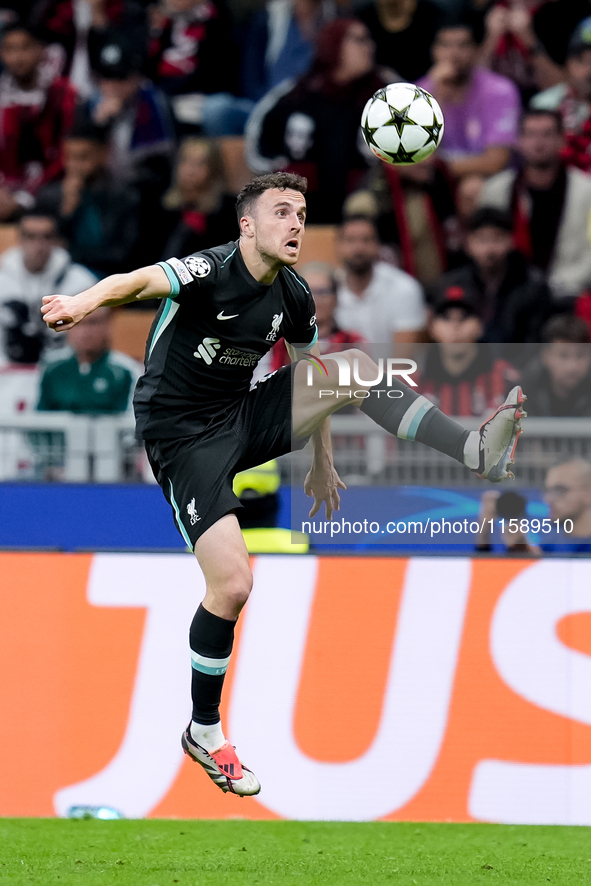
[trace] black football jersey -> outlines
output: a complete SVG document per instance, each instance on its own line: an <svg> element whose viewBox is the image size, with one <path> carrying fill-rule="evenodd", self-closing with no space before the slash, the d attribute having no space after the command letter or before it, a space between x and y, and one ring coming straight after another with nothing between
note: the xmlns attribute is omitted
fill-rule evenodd
<svg viewBox="0 0 591 886"><path fill-rule="evenodd" d="M271 285L258 283L249 272L241 255L237 241L181 259L172 258L160 263L171 284L170 296L164 299L151 328L146 347L145 370L137 385L134 400L138 436L148 439L187 437L198 433L223 414L249 391L253 372L260 359L281 337L300 348L310 347L317 339L314 303L306 282L290 267L283 267Z"/></svg>

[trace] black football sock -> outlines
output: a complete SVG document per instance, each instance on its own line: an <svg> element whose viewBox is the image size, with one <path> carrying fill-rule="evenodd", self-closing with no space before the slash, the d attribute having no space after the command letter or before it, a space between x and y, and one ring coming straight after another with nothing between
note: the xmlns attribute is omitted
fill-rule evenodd
<svg viewBox="0 0 591 886"><path fill-rule="evenodd" d="M213 614L200 605L192 621L189 634L192 665L192 681L191 690L193 705L193 721L202 724L214 724L220 722L219 707L225 675L229 662L233 644L235 621L222 618Z"/></svg>
<svg viewBox="0 0 591 886"><path fill-rule="evenodd" d="M470 433L443 413L428 400L405 385L401 383L402 396L397 398L388 397L389 389L375 387L368 390L371 395L364 399L360 409L385 430L402 439L420 442L451 457L465 465L463 448Z"/></svg>

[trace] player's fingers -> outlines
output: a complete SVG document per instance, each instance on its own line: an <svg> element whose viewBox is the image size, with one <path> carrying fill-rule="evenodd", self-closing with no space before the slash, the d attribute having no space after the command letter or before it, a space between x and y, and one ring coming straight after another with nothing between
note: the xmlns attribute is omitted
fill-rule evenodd
<svg viewBox="0 0 591 886"><path fill-rule="evenodd" d="M344 490L348 489L347 488L346 484L339 478L338 477L337 483L338 487Z"/></svg>
<svg viewBox="0 0 591 886"><path fill-rule="evenodd" d="M318 512L321 506L321 500L315 499L314 503L309 513L309 517L314 517Z"/></svg>

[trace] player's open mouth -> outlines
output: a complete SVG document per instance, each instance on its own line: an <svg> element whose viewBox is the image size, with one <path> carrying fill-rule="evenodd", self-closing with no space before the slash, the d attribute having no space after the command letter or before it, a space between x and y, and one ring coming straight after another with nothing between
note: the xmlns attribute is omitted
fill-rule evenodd
<svg viewBox="0 0 591 886"><path fill-rule="evenodd" d="M288 250L297 251L299 248L299 244L297 240L291 240L286 243L286 247Z"/></svg>

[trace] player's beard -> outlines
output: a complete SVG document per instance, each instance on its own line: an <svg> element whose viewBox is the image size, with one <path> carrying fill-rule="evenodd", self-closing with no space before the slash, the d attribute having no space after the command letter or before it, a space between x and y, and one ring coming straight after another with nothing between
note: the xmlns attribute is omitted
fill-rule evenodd
<svg viewBox="0 0 591 886"><path fill-rule="evenodd" d="M271 269L275 268L279 265L284 266L294 264L297 258L292 262L288 256L284 258L280 256L277 251L283 244L274 247L273 245L261 238L257 234L255 244L256 249L263 262Z"/></svg>

